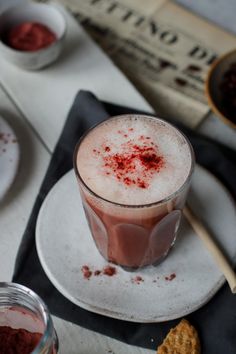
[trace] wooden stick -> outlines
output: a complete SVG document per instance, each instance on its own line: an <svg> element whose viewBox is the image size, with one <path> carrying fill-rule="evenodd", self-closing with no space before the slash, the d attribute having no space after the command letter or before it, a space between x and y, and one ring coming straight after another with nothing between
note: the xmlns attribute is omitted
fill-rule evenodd
<svg viewBox="0 0 236 354"><path fill-rule="evenodd" d="M218 245L215 243L210 234L205 227L198 218L189 207L186 206L183 211L184 215L196 233L204 243L208 250L212 255L216 262L218 266L224 275L230 287L233 294L236 294L236 274L223 253L220 249Z"/></svg>

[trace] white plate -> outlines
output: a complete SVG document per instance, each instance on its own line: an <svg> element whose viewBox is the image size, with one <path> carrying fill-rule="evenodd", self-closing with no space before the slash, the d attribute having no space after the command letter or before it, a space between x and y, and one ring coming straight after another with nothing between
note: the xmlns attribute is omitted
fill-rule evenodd
<svg viewBox="0 0 236 354"><path fill-rule="evenodd" d="M67 298L77 305L93 312L116 318L137 322L156 322L168 320L183 316L197 309L207 302L216 292L224 282L224 278L217 268L212 258L187 223L183 221L180 234L175 245L164 262L155 267L151 266L133 273L116 266L118 273L112 276L102 275L97 276L92 275L89 280L84 277L81 269L85 264L93 271L102 269L107 263L98 252L91 237L83 211L76 179L72 170L55 185L46 198L39 213L36 231L36 241L37 249L41 263L47 275L56 288ZM236 228L235 207L231 197L220 183L211 174L197 166L193 179L192 188L189 198L189 202L197 214L202 217L226 252L229 258L234 261L236 257L236 243L235 232ZM176 277L170 281L165 278L174 273ZM137 275L142 277L143 281L132 281Z"/></svg>
<svg viewBox="0 0 236 354"><path fill-rule="evenodd" d="M19 160L19 145L16 138L15 134L12 129L4 119L0 115L0 201L1 201L10 187L14 179L17 172Z"/></svg>

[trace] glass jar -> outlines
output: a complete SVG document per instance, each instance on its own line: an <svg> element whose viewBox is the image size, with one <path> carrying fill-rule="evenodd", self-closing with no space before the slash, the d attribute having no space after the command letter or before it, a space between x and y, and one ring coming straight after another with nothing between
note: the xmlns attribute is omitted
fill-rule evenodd
<svg viewBox="0 0 236 354"><path fill-rule="evenodd" d="M26 287L19 284L13 283L0 282L0 329L7 331L11 331L18 334L18 338L22 338L24 342L30 336L36 336L32 340L36 343L34 348L31 350L30 354L54 354L58 353L58 340L48 308L39 296L31 290ZM26 345L20 339L19 345L15 343L17 347ZM1 330L0 332L0 341L1 339ZM20 351L22 354L24 351Z"/></svg>

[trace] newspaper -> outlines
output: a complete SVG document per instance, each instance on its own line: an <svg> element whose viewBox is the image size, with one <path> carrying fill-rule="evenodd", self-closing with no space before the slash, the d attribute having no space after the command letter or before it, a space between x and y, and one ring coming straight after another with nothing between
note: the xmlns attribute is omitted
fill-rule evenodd
<svg viewBox="0 0 236 354"><path fill-rule="evenodd" d="M165 118L170 118L179 120L193 128L199 124L209 111L204 92L204 83L209 67L219 55L233 48L235 44L235 36L204 20L171 1L166 0L56 0L67 8L110 57L113 61L134 84L151 105L159 116Z"/></svg>

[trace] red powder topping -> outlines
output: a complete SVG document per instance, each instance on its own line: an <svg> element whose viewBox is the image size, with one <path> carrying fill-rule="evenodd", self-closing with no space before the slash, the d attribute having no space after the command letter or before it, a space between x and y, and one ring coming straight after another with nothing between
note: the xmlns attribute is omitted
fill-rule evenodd
<svg viewBox="0 0 236 354"><path fill-rule="evenodd" d="M143 142L141 145L135 144L130 140L121 145L122 153L109 154L104 157L104 166L106 174L111 173L120 181L128 186L135 185L140 188L148 188L151 178L157 173L164 167L164 161L163 156L160 156L157 152L157 146L152 142L150 142L150 137L146 137L142 135L138 139ZM106 152L112 151L110 147L106 146Z"/></svg>
<svg viewBox="0 0 236 354"><path fill-rule="evenodd" d="M175 277L176 279L176 275L177 274L174 273L170 274L171 275L165 277L165 280L170 281L172 281Z"/></svg>
<svg viewBox="0 0 236 354"><path fill-rule="evenodd" d="M32 333L24 329L14 329L10 327L6 326L0 326L0 352L6 354L29 354L33 352L40 340L42 336L42 334L38 333Z"/></svg>
<svg viewBox="0 0 236 354"><path fill-rule="evenodd" d="M96 270L95 272L94 270L94 275L97 276L98 276L102 273L101 272L100 270Z"/></svg>
<svg viewBox="0 0 236 354"><path fill-rule="evenodd" d="M92 271L90 269L87 265L83 265L81 269L82 272L84 277L85 278L89 280L92 275Z"/></svg>
<svg viewBox="0 0 236 354"><path fill-rule="evenodd" d="M100 151L96 149L93 149L94 154L98 154L99 156L100 152Z"/></svg>
<svg viewBox="0 0 236 354"><path fill-rule="evenodd" d="M106 266L103 270L103 274L108 276L112 276L116 274L117 272L116 268L112 266Z"/></svg>
<svg viewBox="0 0 236 354"><path fill-rule="evenodd" d="M44 25L39 23L29 22L25 22L14 27L7 33L5 38L6 44L13 48L17 50L24 51L35 51L46 47L55 42L56 38L55 34L48 28Z"/></svg>

